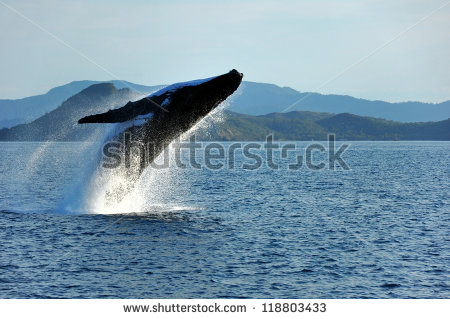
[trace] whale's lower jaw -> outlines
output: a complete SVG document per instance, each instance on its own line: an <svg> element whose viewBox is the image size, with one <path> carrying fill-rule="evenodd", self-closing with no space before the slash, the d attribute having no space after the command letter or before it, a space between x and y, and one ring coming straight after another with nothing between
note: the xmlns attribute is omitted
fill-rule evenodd
<svg viewBox="0 0 450 319"><path fill-rule="evenodd" d="M124 182L111 190L109 201L119 202L131 191L145 168L175 139L189 130L206 116L238 88L242 80L243 75L235 70L228 73L208 79L172 85L136 102L129 102L124 107L104 113L88 116L80 119L78 123L109 123L126 122L130 125L124 125L125 129L114 136L113 140L121 142L129 138L129 143L125 143L121 149L123 153L122 158L127 154L131 154L136 145L144 146L145 152L139 151L139 155L133 156L131 162L121 166L122 167L112 174L120 174Z"/></svg>

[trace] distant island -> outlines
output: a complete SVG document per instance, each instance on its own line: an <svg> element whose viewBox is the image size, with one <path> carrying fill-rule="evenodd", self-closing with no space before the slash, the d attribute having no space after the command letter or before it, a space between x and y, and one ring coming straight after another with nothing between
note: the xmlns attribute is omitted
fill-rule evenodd
<svg viewBox="0 0 450 319"><path fill-rule="evenodd" d="M346 112L335 114L331 112L293 111L284 113L274 112L260 115L254 114L243 114L232 110L237 109L242 110L239 94L229 108L224 111L223 120L215 123L206 129L199 130L197 134L200 140L231 141L263 141L268 134L274 134L274 138L278 140L326 140L328 133L335 133L338 140L450 140L450 119L432 122L423 122L405 123L366 116L357 115ZM82 141L99 139L104 129L103 125L78 125L77 120L85 115L104 112L111 108L120 107L130 100L136 99L139 95L136 91L123 87L119 89L112 83L102 83L89 86L66 100L59 106L26 124L21 124L0 130L0 141ZM251 100L251 94L245 98L250 99L248 103L256 103L255 99ZM276 87L283 91L287 88ZM448 110L448 105L443 110Z"/></svg>
<svg viewBox="0 0 450 319"><path fill-rule="evenodd" d="M395 141L402 140L450 140L450 119L444 121L432 122L403 123L368 117L364 117L346 113L336 114L301 111L295 111L287 113L275 113L259 116L254 116L225 111L225 120L221 123L211 126L208 131L200 134L200 139L204 140L227 141L263 141L268 134L273 134L276 140L304 141L319 140L326 140L328 134L335 133L338 140L377 140L384 141L391 140Z"/></svg>

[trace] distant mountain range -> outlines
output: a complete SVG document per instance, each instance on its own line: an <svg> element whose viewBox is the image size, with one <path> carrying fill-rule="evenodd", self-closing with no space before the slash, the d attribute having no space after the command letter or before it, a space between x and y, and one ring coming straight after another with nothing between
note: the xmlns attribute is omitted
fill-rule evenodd
<svg viewBox="0 0 450 319"><path fill-rule="evenodd" d="M403 122L436 121L445 120L450 118L450 100L436 104L430 103L412 102L392 103L381 101L373 101L342 95L325 95L306 92L302 93L294 90L288 87L281 87L271 84L248 82L243 82L240 89L242 93L232 100L228 110L244 114L255 115L262 115L274 112L285 112L286 108L295 103L288 111L309 111L335 113L350 113L362 116L368 116Z"/></svg>
<svg viewBox="0 0 450 319"><path fill-rule="evenodd" d="M335 133L338 140L450 140L450 119L436 122L401 123L377 118L361 116L347 113L336 114L320 112L302 111L295 111L284 113L272 113L264 115L256 115L242 114L226 110L223 121L215 123L196 133L201 140L234 141L264 140L267 135L274 134L275 139L282 140L325 140L328 133ZM127 88L117 89L110 83L101 83L90 86L66 100L58 107L28 124L23 124L10 128L0 129L0 141L74 141L97 140L102 137L104 131L110 124L97 124L81 125L77 123L78 119L87 115L106 111L110 109L122 106L128 101L136 99L140 94Z"/></svg>
<svg viewBox="0 0 450 319"><path fill-rule="evenodd" d="M286 111L308 111L334 113L350 113L362 116L370 116L403 122L438 121L450 118L450 100L438 104L415 102L392 103L380 101L372 101L341 95L324 95L316 93L300 92L288 87L280 87L273 84L250 82L244 81L238 91L230 99L227 110L248 115L263 115L275 112L284 112L286 108L296 103ZM94 84L103 83L98 81L77 81L54 88L45 94L14 100L0 100L0 127L11 127L19 124L28 123L55 109L72 96ZM113 84L118 89L127 88L142 94L148 94L159 89L164 85L146 86L124 81L113 80L108 82Z"/></svg>
<svg viewBox="0 0 450 319"><path fill-rule="evenodd" d="M54 88L44 94L14 100L6 99L0 99L0 128L14 126L18 124L28 123L53 110L60 106L66 100L90 86L94 84L105 83L100 81L89 81L76 81L60 86ZM117 89L128 88L136 92L144 94L148 94L163 87L162 85L154 86L145 86L132 83L125 81L118 81L115 80L107 82L113 84Z"/></svg>
<svg viewBox="0 0 450 319"><path fill-rule="evenodd" d="M95 140L99 138L106 126L98 124L88 125L79 125L77 122L80 118L93 113L104 112L110 109L122 106L129 101L136 98L136 93L126 88L117 90L112 83L102 83L92 85L65 101L58 107L28 124L22 124L9 128L0 129L0 140L17 141L74 141Z"/></svg>

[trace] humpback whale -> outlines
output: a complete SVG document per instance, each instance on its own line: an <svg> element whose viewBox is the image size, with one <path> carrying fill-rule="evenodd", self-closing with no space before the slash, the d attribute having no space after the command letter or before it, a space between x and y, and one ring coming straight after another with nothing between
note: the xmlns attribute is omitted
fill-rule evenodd
<svg viewBox="0 0 450 319"><path fill-rule="evenodd" d="M152 145L151 148L146 149L145 154L140 153L137 159L135 158L132 165L126 165L125 171L120 172L123 176L122 180L126 180L109 192L110 199L119 202L133 187L138 178L146 167L174 140L187 131L214 109L238 88L243 78L243 74L234 69L228 73L205 79L173 84L135 102L129 102L123 107L98 114L90 115L79 119L78 124L95 123L121 123L111 140L129 139L129 144L124 142L125 146L121 147L121 152L130 154L130 148L137 145Z"/></svg>

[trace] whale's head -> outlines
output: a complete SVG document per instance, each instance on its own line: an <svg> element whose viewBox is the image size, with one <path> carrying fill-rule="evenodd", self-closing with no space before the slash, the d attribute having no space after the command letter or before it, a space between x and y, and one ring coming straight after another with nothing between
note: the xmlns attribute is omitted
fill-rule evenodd
<svg viewBox="0 0 450 319"><path fill-rule="evenodd" d="M238 88L242 80L243 74L234 69L225 74L207 79L175 84L164 89L162 94L156 93L148 97L151 99L157 98L158 102L162 100L161 106L169 112L173 112L180 116L189 118L195 121L205 116L215 108Z"/></svg>

